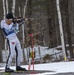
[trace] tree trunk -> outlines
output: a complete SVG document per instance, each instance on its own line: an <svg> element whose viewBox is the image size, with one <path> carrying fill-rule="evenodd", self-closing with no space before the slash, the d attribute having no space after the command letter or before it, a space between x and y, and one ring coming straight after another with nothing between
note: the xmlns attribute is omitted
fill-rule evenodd
<svg viewBox="0 0 74 75"><path fill-rule="evenodd" d="M65 4L66 8L65 10L66 12L66 28L67 34L68 38L67 36L68 40L69 47L70 53L70 58L73 58L74 57L73 52L73 50L71 38L71 30L69 18L70 14L69 16L70 11L69 13L70 7L68 7L69 5L69 0L66 0L66 6Z"/></svg>
<svg viewBox="0 0 74 75"><path fill-rule="evenodd" d="M13 0L12 11L12 12L15 17L15 6L16 0Z"/></svg>
<svg viewBox="0 0 74 75"><path fill-rule="evenodd" d="M8 0L6 0L6 11L8 14Z"/></svg>

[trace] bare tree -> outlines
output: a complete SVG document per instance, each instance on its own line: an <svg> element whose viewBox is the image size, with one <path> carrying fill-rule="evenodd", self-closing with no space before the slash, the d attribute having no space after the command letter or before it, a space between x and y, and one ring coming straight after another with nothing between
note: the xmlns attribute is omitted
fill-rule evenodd
<svg viewBox="0 0 74 75"><path fill-rule="evenodd" d="M61 13L59 5L59 0L56 0L56 3L58 15L59 26L60 30L60 34L62 47L64 58L64 60L67 60L66 55L66 54L65 50L66 52L65 47L64 36L63 31L62 22Z"/></svg>
<svg viewBox="0 0 74 75"><path fill-rule="evenodd" d="M8 13L8 0L6 0L6 13Z"/></svg>
<svg viewBox="0 0 74 75"><path fill-rule="evenodd" d="M15 6L16 0L13 0L12 11L12 12L15 17Z"/></svg>
<svg viewBox="0 0 74 75"><path fill-rule="evenodd" d="M65 4L66 10L65 8L66 18L66 29L68 42L69 46L70 54L70 58L73 58L74 57L72 44L71 35L71 29L70 24L71 26L70 21L70 16L72 16L68 14L70 14L70 4L69 6L70 1L69 3L70 0L66 0Z"/></svg>
<svg viewBox="0 0 74 75"><path fill-rule="evenodd" d="M3 0L3 8L4 14L4 18L5 20L6 13L5 4L5 0Z"/></svg>
<svg viewBox="0 0 74 75"><path fill-rule="evenodd" d="M20 6L19 7L19 15L21 18L21 13Z"/></svg>
<svg viewBox="0 0 74 75"><path fill-rule="evenodd" d="M22 46L23 44L23 52L24 60L25 62L25 57L24 50L25 38L25 31L24 33L25 29L26 26L24 25L26 25L24 21L24 24L22 26L22 33L23 31L22 36L22 41L23 39L22 43L23 42ZM27 6L28 0L26 0L24 8L23 19L25 16Z"/></svg>
<svg viewBox="0 0 74 75"><path fill-rule="evenodd" d="M5 4L5 0L3 0L3 7L4 15L4 20L5 18L6 14L6 10L5 6L6 8ZM6 45L7 41L5 38L5 51L7 49Z"/></svg>

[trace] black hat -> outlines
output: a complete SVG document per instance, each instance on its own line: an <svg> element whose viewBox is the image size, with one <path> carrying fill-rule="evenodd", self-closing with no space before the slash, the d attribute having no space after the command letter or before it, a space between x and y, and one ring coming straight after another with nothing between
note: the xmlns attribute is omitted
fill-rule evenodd
<svg viewBox="0 0 74 75"><path fill-rule="evenodd" d="M8 13L6 16L7 19L12 19L13 18L13 14L12 13Z"/></svg>

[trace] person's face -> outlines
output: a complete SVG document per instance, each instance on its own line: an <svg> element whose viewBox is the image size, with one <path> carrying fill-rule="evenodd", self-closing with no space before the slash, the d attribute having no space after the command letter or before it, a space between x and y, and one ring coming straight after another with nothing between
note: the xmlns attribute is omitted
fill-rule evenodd
<svg viewBox="0 0 74 75"><path fill-rule="evenodd" d="M9 26L11 24L13 19L6 19L6 22Z"/></svg>

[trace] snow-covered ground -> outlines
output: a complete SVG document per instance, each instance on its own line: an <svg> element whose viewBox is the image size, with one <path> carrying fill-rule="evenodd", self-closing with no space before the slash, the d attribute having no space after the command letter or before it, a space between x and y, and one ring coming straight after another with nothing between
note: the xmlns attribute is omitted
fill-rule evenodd
<svg viewBox="0 0 74 75"><path fill-rule="evenodd" d="M74 72L74 61L70 61L68 62L56 62L41 64L35 64L34 68L35 66L35 70L45 70L48 71L46 70L51 71L53 72L49 72L37 74L34 75L50 75L54 74L61 73ZM56 59L57 56L58 58L58 60L60 55L63 56L62 52L60 51L62 50L56 50L56 48L47 49L49 48L47 47L43 47L39 46L41 47L34 47L34 49L36 54L36 58L40 58L39 51L40 50L41 56L41 58L47 54L52 55L54 55L52 56ZM3 64L0 64L0 69L5 69L5 65L6 64L1 63ZM25 49L25 54L27 59L28 57L28 53L27 55L28 52L26 51L29 51L29 47L28 49ZM26 68L27 69L28 69L28 65L22 65L22 67ZM15 70L15 66L10 67ZM5 57L7 56L4 56L4 61L6 58ZM1 67L1 65L4 66L4 67ZM57 54L57 55L54 54L58 53ZM32 71L32 66L31 69ZM58 45L58 47L59 47L59 46ZM4 54L3 53L3 55L4 55ZM31 75L32 75L32 74L31 73ZM39 48L40 48L40 49L39 49Z"/></svg>
<svg viewBox="0 0 74 75"><path fill-rule="evenodd" d="M51 75L59 73L63 73L74 72L74 61L69 61L71 62L57 62L49 63L41 64L37 64L33 67L35 67L35 70L44 70L53 71L51 72L42 73L38 74L33 74L36 75ZM23 66L25 65L23 65L21 66L27 69L28 69L28 65ZM15 70L15 67L14 66L10 67ZM4 67L0 67L0 69L4 69ZM32 71L32 67L31 65L31 69ZM32 75L32 74L31 73L31 75Z"/></svg>

